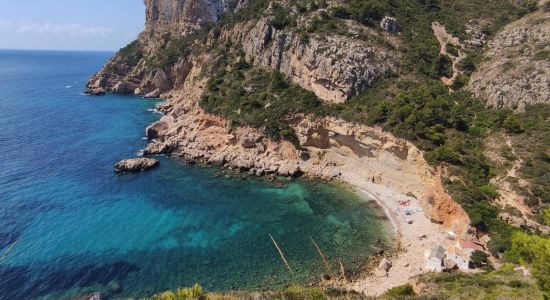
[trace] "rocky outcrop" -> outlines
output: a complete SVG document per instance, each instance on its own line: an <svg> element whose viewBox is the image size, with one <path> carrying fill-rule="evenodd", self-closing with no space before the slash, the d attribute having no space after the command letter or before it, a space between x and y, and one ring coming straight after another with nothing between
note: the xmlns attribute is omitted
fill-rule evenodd
<svg viewBox="0 0 550 300"><path fill-rule="evenodd" d="M541 9L505 27L489 44L486 58L472 76L468 89L478 97L488 99L488 105L494 107L506 107L522 111L527 104L544 103L550 103L550 62L549 58L550 48L549 44L550 38L550 12L545 12Z"/></svg>
<svg viewBox="0 0 550 300"><path fill-rule="evenodd" d="M363 41L341 36L312 36L305 40L297 33L278 30L269 24L269 19L262 19L258 21L242 24L222 33L221 40L229 40L242 46L248 61L252 62L255 66L272 68L280 71L302 87L315 93L319 98L328 102L340 103L344 102L351 97L359 94L371 87L375 80L397 69L400 61L398 53L389 49L369 44Z"/></svg>
<svg viewBox="0 0 550 300"><path fill-rule="evenodd" d="M89 88L85 89L84 94L87 95L98 96L102 96L106 94L106 90L100 87L95 87L97 88Z"/></svg>
<svg viewBox="0 0 550 300"><path fill-rule="evenodd" d="M158 166L160 162L154 159L146 158L135 158L133 159L129 159L118 162L114 167L115 172L120 173L130 172L128 173L136 172L140 172L148 170Z"/></svg>

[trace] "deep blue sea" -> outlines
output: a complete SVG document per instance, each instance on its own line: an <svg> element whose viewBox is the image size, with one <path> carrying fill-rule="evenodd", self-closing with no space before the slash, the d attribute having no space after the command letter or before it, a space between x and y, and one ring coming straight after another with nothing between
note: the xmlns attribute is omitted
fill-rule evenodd
<svg viewBox="0 0 550 300"><path fill-rule="evenodd" d="M310 239L315 239L335 268L340 258L350 270L356 267L370 255L378 237L388 244L392 242L383 213L372 204L345 188L302 180L290 181L279 187L260 179L217 176L222 170L186 165L174 159L160 157L161 167L146 173L117 175L113 171L113 164L122 159L134 157L145 147L144 128L161 116L152 110L158 102L131 96L111 95L90 98L81 94L87 80L113 53L9 51L0 51L0 208L0 299L56 299L76 296L96 291L105 291L114 297L145 297L165 290L199 283L209 290L243 289L248 290L278 289L294 283L314 282L323 272L323 265ZM286 270L268 234L273 235L294 270L292 275ZM114 286L120 286L122 290L112 291Z"/></svg>

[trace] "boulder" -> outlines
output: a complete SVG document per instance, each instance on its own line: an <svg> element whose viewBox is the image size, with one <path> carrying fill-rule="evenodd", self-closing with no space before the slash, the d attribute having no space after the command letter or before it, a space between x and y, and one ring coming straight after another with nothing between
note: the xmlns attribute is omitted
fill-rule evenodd
<svg viewBox="0 0 550 300"><path fill-rule="evenodd" d="M133 94L136 88L136 87L133 83L127 82L119 82L113 87L113 91L114 93L125 94Z"/></svg>
<svg viewBox="0 0 550 300"><path fill-rule="evenodd" d="M89 88L84 91L84 94L88 95L97 96L102 96L106 94L106 92L104 88L100 88L100 87L98 88Z"/></svg>
<svg viewBox="0 0 550 300"><path fill-rule="evenodd" d="M151 125L146 128L146 135L148 139L155 139L160 137L169 128L167 123L162 121L159 121Z"/></svg>
<svg viewBox="0 0 550 300"><path fill-rule="evenodd" d="M148 99L157 98L161 97L160 96L160 92L159 89L157 89L151 92L146 94L144 97Z"/></svg>
<svg viewBox="0 0 550 300"><path fill-rule="evenodd" d="M136 158L132 159L129 159L118 162L114 167L115 172L119 173L132 172L139 172L148 170L153 168L159 165L159 161L154 159L146 158Z"/></svg>
<svg viewBox="0 0 550 300"><path fill-rule="evenodd" d="M171 152L172 148L171 146L165 143L158 142L155 142L148 144L144 151L144 155L159 154L166 154L170 152Z"/></svg>
<svg viewBox="0 0 550 300"><path fill-rule="evenodd" d="M446 270L453 270L457 268L457 266L456 262L450 259L445 259L444 262L444 266Z"/></svg>
<svg viewBox="0 0 550 300"><path fill-rule="evenodd" d="M395 33L399 31L399 26L397 21L398 20L392 17L387 16L385 17L384 17L380 24L380 27L384 30L391 33Z"/></svg>
<svg viewBox="0 0 550 300"><path fill-rule="evenodd" d="M223 154L219 154L219 155L211 157L208 161L208 163L215 165L222 166L226 161L225 155Z"/></svg>

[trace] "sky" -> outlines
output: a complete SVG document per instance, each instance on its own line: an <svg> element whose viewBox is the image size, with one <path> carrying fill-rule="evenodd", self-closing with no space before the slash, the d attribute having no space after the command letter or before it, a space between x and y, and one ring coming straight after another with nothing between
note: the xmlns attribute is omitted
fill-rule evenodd
<svg viewBox="0 0 550 300"><path fill-rule="evenodd" d="M135 39L144 28L145 16L145 8L142 0L0 0L0 49L67 50L112 51L117 50Z"/></svg>

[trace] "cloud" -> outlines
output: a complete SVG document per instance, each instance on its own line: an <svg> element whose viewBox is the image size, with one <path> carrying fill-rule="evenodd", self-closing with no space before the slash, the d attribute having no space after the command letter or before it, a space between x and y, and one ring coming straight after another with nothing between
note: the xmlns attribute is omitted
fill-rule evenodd
<svg viewBox="0 0 550 300"><path fill-rule="evenodd" d="M73 23L59 24L48 22L26 20L12 21L4 21L0 20L0 29L6 29L18 33L30 33L48 35L70 36L75 37L93 37L91 36L108 37L113 33L113 29L107 27L97 26L91 26Z"/></svg>

